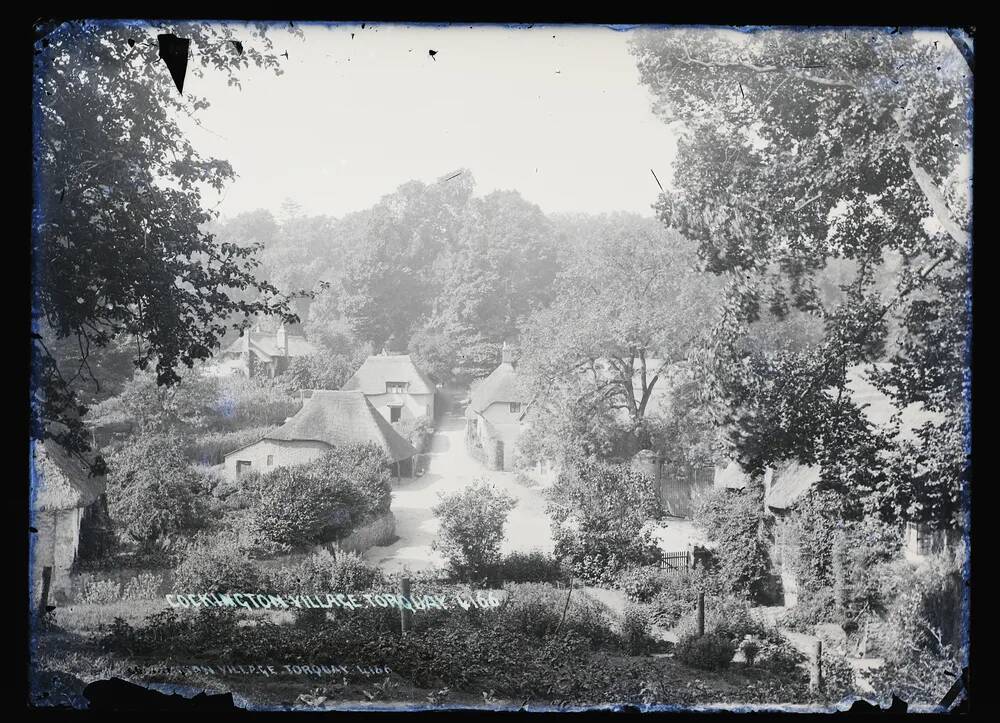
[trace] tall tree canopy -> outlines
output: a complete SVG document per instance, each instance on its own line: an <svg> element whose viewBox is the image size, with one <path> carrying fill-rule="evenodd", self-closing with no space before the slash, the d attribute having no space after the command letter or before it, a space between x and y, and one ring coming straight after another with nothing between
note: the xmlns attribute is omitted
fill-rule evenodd
<svg viewBox="0 0 1000 723"><path fill-rule="evenodd" d="M135 365L143 370L153 364L160 385L178 381L177 367L208 358L224 334L231 315L276 314L294 319L278 288L256 277L256 247L217 241L201 227L213 217L201 197L205 189L221 190L234 174L228 162L202 156L184 136L177 122L178 114L195 115L208 105L206 99L180 93L160 54L161 46L181 38L191 41L180 53L188 59L187 74L222 73L238 86L240 71L254 65L280 72L278 58L262 25L172 24L73 22L42 29L35 48L34 101L34 201L32 236L33 285L32 306L33 324L32 437L52 437L78 453L87 449L81 419L86 410L78 398L78 386L102 381L90 365L91 354L121 337L129 338ZM257 292L252 301L230 293L252 288Z"/></svg>
<svg viewBox="0 0 1000 723"><path fill-rule="evenodd" d="M645 31L636 35L632 46L643 81L655 95L655 109L680 134L673 183L659 201L660 219L698 244L699 252L708 269L727 278L727 321L717 327L716 345L704 357L732 441L746 468L757 470L785 458L855 460L855 465L824 465L825 484L840 483L868 506L892 516L954 523L961 490L968 267L970 249L971 68L948 36L868 30L734 32L705 35L695 30ZM859 363L891 360L890 370L873 375L900 408L915 401L947 412L945 420L923 429L929 452L914 457L914 450L880 440L846 392L847 369ZM748 325L768 315L782 319L792 309L817 316L823 322L823 339L807 348L767 354L747 348ZM836 303L824 299L815 282L832 261L849 260L856 269ZM912 472L895 479L866 474L876 452ZM875 280L890 256L899 262L896 288L887 293ZM844 466L862 475L846 481ZM899 338L890 340L891 319L898 329Z"/></svg>
<svg viewBox="0 0 1000 723"><path fill-rule="evenodd" d="M619 426L633 441L618 452L626 453L650 444L647 414L654 393L669 387L668 376L678 371L714 320L719 284L713 275L699 272L693 246L655 221L621 213L593 220L588 234L578 240L569 264L557 277L551 306L535 314L522 339L522 366L535 419L570 407L577 416ZM541 425L555 431L559 424Z"/></svg>

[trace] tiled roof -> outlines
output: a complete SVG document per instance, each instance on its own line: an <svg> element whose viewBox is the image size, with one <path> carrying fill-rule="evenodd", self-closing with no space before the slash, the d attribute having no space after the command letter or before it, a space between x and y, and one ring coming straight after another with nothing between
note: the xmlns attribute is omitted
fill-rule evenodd
<svg viewBox="0 0 1000 723"><path fill-rule="evenodd" d="M416 454L416 449L384 419L360 391L350 391L314 390L301 409L284 424L263 438L286 441L319 441L335 447L369 442L373 442L382 447L394 462L409 458Z"/></svg>
<svg viewBox="0 0 1000 723"><path fill-rule="evenodd" d="M434 383L416 367L409 355L375 355L368 357L362 365L341 388L346 391L360 391L368 395L386 394L386 382L402 382L407 384L406 394L430 394L435 392Z"/></svg>
<svg viewBox="0 0 1000 723"><path fill-rule="evenodd" d="M510 362L503 362L487 377L473 384L471 391L471 401L470 405L474 411L481 413L495 402L520 402L524 401L518 386L518 379L515 368Z"/></svg>
<svg viewBox="0 0 1000 723"><path fill-rule="evenodd" d="M33 456L34 510L39 511L69 510L89 506L105 491L106 481L104 477L92 477L87 465L51 439L43 443L39 442L34 443Z"/></svg>

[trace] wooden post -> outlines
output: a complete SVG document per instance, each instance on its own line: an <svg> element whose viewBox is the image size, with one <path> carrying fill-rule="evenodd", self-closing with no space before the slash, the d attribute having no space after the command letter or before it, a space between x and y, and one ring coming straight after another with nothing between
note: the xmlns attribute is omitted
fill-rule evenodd
<svg viewBox="0 0 1000 723"><path fill-rule="evenodd" d="M401 606L401 634L405 635L412 629L412 611ZM409 600L410 594L410 578L402 578L401 583L401 595Z"/></svg>
<svg viewBox="0 0 1000 723"><path fill-rule="evenodd" d="M697 602L697 621L698 635L699 637L704 635L705 627L705 596L704 592L699 592Z"/></svg>
<svg viewBox="0 0 1000 723"><path fill-rule="evenodd" d="M847 577L848 573L846 539L842 531L836 534L833 542L831 568L833 580L833 588L835 609L842 623L846 615L848 602Z"/></svg>
<svg viewBox="0 0 1000 723"><path fill-rule="evenodd" d="M818 638L814 644L813 654L810 663L810 688L813 692L821 690L823 686L822 669L822 641Z"/></svg>
<svg viewBox="0 0 1000 723"><path fill-rule="evenodd" d="M52 573L53 568L50 566L45 566L42 571L42 587L39 607L38 612L39 617L43 617L46 613L49 593L51 585Z"/></svg>

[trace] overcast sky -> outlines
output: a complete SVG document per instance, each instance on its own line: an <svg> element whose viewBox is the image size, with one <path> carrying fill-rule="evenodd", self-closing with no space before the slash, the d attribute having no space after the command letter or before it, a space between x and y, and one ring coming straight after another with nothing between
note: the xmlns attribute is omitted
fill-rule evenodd
<svg viewBox="0 0 1000 723"><path fill-rule="evenodd" d="M205 78L188 77L184 91L206 96L213 105L200 115L204 129L185 123L196 146L205 153L229 160L239 176L222 197L205 199L226 217L259 207L278 212L283 200L290 197L311 213L338 216L368 207L409 179L431 181L457 168L470 168L477 182L477 196L498 189L514 189L547 212L626 210L648 215L659 191L650 168L666 186L676 145L670 130L651 111L651 95L639 82L636 66L626 47L630 32L600 27L434 27L359 25L303 25L304 40L278 28L272 32L276 51L289 53L284 75L254 70L243 76L243 90L227 87L223 77L206 70Z"/></svg>

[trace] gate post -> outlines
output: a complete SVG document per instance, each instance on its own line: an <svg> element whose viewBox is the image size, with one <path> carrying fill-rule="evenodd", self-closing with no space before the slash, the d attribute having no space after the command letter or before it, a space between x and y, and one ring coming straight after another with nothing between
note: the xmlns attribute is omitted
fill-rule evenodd
<svg viewBox="0 0 1000 723"><path fill-rule="evenodd" d="M697 602L697 623L698 635L699 637L704 635L705 627L705 592L699 592Z"/></svg>

